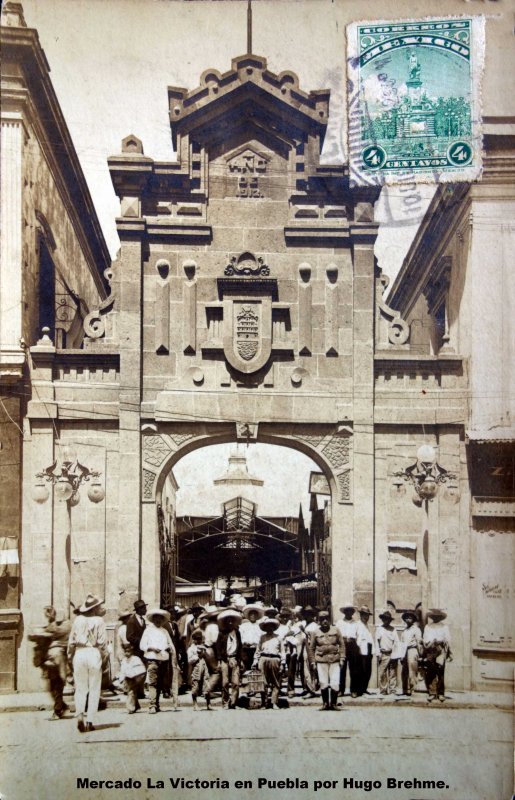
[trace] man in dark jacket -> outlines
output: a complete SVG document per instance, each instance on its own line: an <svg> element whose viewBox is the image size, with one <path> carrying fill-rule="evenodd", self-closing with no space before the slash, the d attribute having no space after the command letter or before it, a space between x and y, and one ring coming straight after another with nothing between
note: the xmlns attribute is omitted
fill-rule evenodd
<svg viewBox="0 0 515 800"><path fill-rule="evenodd" d="M320 684L323 703L322 710L336 710L336 706L340 677L340 669L345 657L345 643L342 635L336 626L331 625L329 613L321 610L318 617L319 628L308 635L307 648L310 666L312 670L316 670Z"/></svg>
<svg viewBox="0 0 515 800"><path fill-rule="evenodd" d="M133 649L133 653L141 658L144 658L140 648L140 641L146 626L145 617L147 605L142 599L139 599L134 602L134 612L128 619L127 624L126 637Z"/></svg>

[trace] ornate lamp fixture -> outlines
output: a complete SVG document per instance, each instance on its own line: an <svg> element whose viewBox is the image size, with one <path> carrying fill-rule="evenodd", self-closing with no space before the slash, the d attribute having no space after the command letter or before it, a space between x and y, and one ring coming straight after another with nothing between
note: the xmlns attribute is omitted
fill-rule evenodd
<svg viewBox="0 0 515 800"><path fill-rule="evenodd" d="M78 462L73 446L65 445L62 449L60 472L56 470L57 460L50 466L36 474L37 481L32 494L34 501L41 504L47 501L50 493L46 483L53 483L58 498L66 501L71 506L76 506L80 501L79 489L82 483L91 481L91 485L88 490L88 497L91 502L98 503L104 499L105 493L99 479L101 473L95 470L91 470Z"/></svg>
<svg viewBox="0 0 515 800"><path fill-rule="evenodd" d="M445 497L455 504L459 499L459 491L456 474L450 472L437 463L435 450L432 446L425 444L420 447L417 452L417 462L403 470L394 473L396 480L394 484L398 494L405 494L405 489L403 482L411 483L413 488L412 502L417 506L421 506L423 501L429 502L435 497L441 484L446 484Z"/></svg>

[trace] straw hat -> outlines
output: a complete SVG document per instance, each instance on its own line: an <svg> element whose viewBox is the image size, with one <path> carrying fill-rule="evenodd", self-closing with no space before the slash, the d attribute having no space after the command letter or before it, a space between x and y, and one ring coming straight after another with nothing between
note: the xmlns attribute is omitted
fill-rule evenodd
<svg viewBox="0 0 515 800"><path fill-rule="evenodd" d="M259 623L259 625L263 630L268 629L276 630L280 624L277 619L270 617L264 617Z"/></svg>
<svg viewBox="0 0 515 800"><path fill-rule="evenodd" d="M390 621L394 618L389 610L386 610L379 614L379 618L383 620L389 619Z"/></svg>
<svg viewBox="0 0 515 800"><path fill-rule="evenodd" d="M218 614L218 621L223 621L231 619L238 620L242 620L242 615L235 609L229 608L222 611Z"/></svg>
<svg viewBox="0 0 515 800"><path fill-rule="evenodd" d="M250 612L254 612L258 614L258 618L263 618L264 610L262 605L254 604L247 604L243 609L243 616L247 619Z"/></svg>
<svg viewBox="0 0 515 800"><path fill-rule="evenodd" d="M153 618L156 616L162 616L166 621L170 621L170 615L167 611L160 608L152 608L146 613L146 618L149 622L153 622Z"/></svg>
<svg viewBox="0 0 515 800"><path fill-rule="evenodd" d="M104 601L95 596L91 594L88 594L83 604L79 609L79 613L86 613L90 611L95 608L99 607Z"/></svg>
<svg viewBox="0 0 515 800"><path fill-rule="evenodd" d="M344 604L339 610L343 613L347 610L352 610L353 614L356 610L356 608L353 604L349 603L348 604Z"/></svg>
<svg viewBox="0 0 515 800"><path fill-rule="evenodd" d="M443 620L447 618L447 613L444 611L440 609L436 608L432 609L428 609L427 616L432 619L437 620Z"/></svg>
<svg viewBox="0 0 515 800"><path fill-rule="evenodd" d="M406 622L408 619L412 619L414 621L418 620L417 619L417 615L415 611L411 610L407 610L401 615L402 620Z"/></svg>

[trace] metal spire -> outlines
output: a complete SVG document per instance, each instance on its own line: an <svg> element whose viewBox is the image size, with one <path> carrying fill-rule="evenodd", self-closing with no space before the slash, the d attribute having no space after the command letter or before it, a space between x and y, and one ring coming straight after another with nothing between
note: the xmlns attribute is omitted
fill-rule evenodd
<svg viewBox="0 0 515 800"><path fill-rule="evenodd" d="M252 13L251 0L248 0L247 15L247 52L248 54L252 53Z"/></svg>

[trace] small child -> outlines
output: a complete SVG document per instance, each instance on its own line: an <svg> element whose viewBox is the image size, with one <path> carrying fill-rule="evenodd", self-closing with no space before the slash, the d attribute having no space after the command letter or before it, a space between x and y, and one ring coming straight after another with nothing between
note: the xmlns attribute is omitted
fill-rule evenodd
<svg viewBox="0 0 515 800"><path fill-rule="evenodd" d="M146 668L140 657L134 654L133 648L129 645L125 647L125 656L121 659L120 670L118 678L126 692L126 706L129 714L135 713L140 707L138 696L142 694L146 675Z"/></svg>
<svg viewBox="0 0 515 800"><path fill-rule="evenodd" d="M203 633L201 629L197 627L192 634L192 642L187 650L188 669L189 681L191 684L191 692L194 712L198 710L197 698L204 693L204 685L209 677L207 666L204 659L205 647L203 640ZM210 711L210 694L206 692L206 708Z"/></svg>

